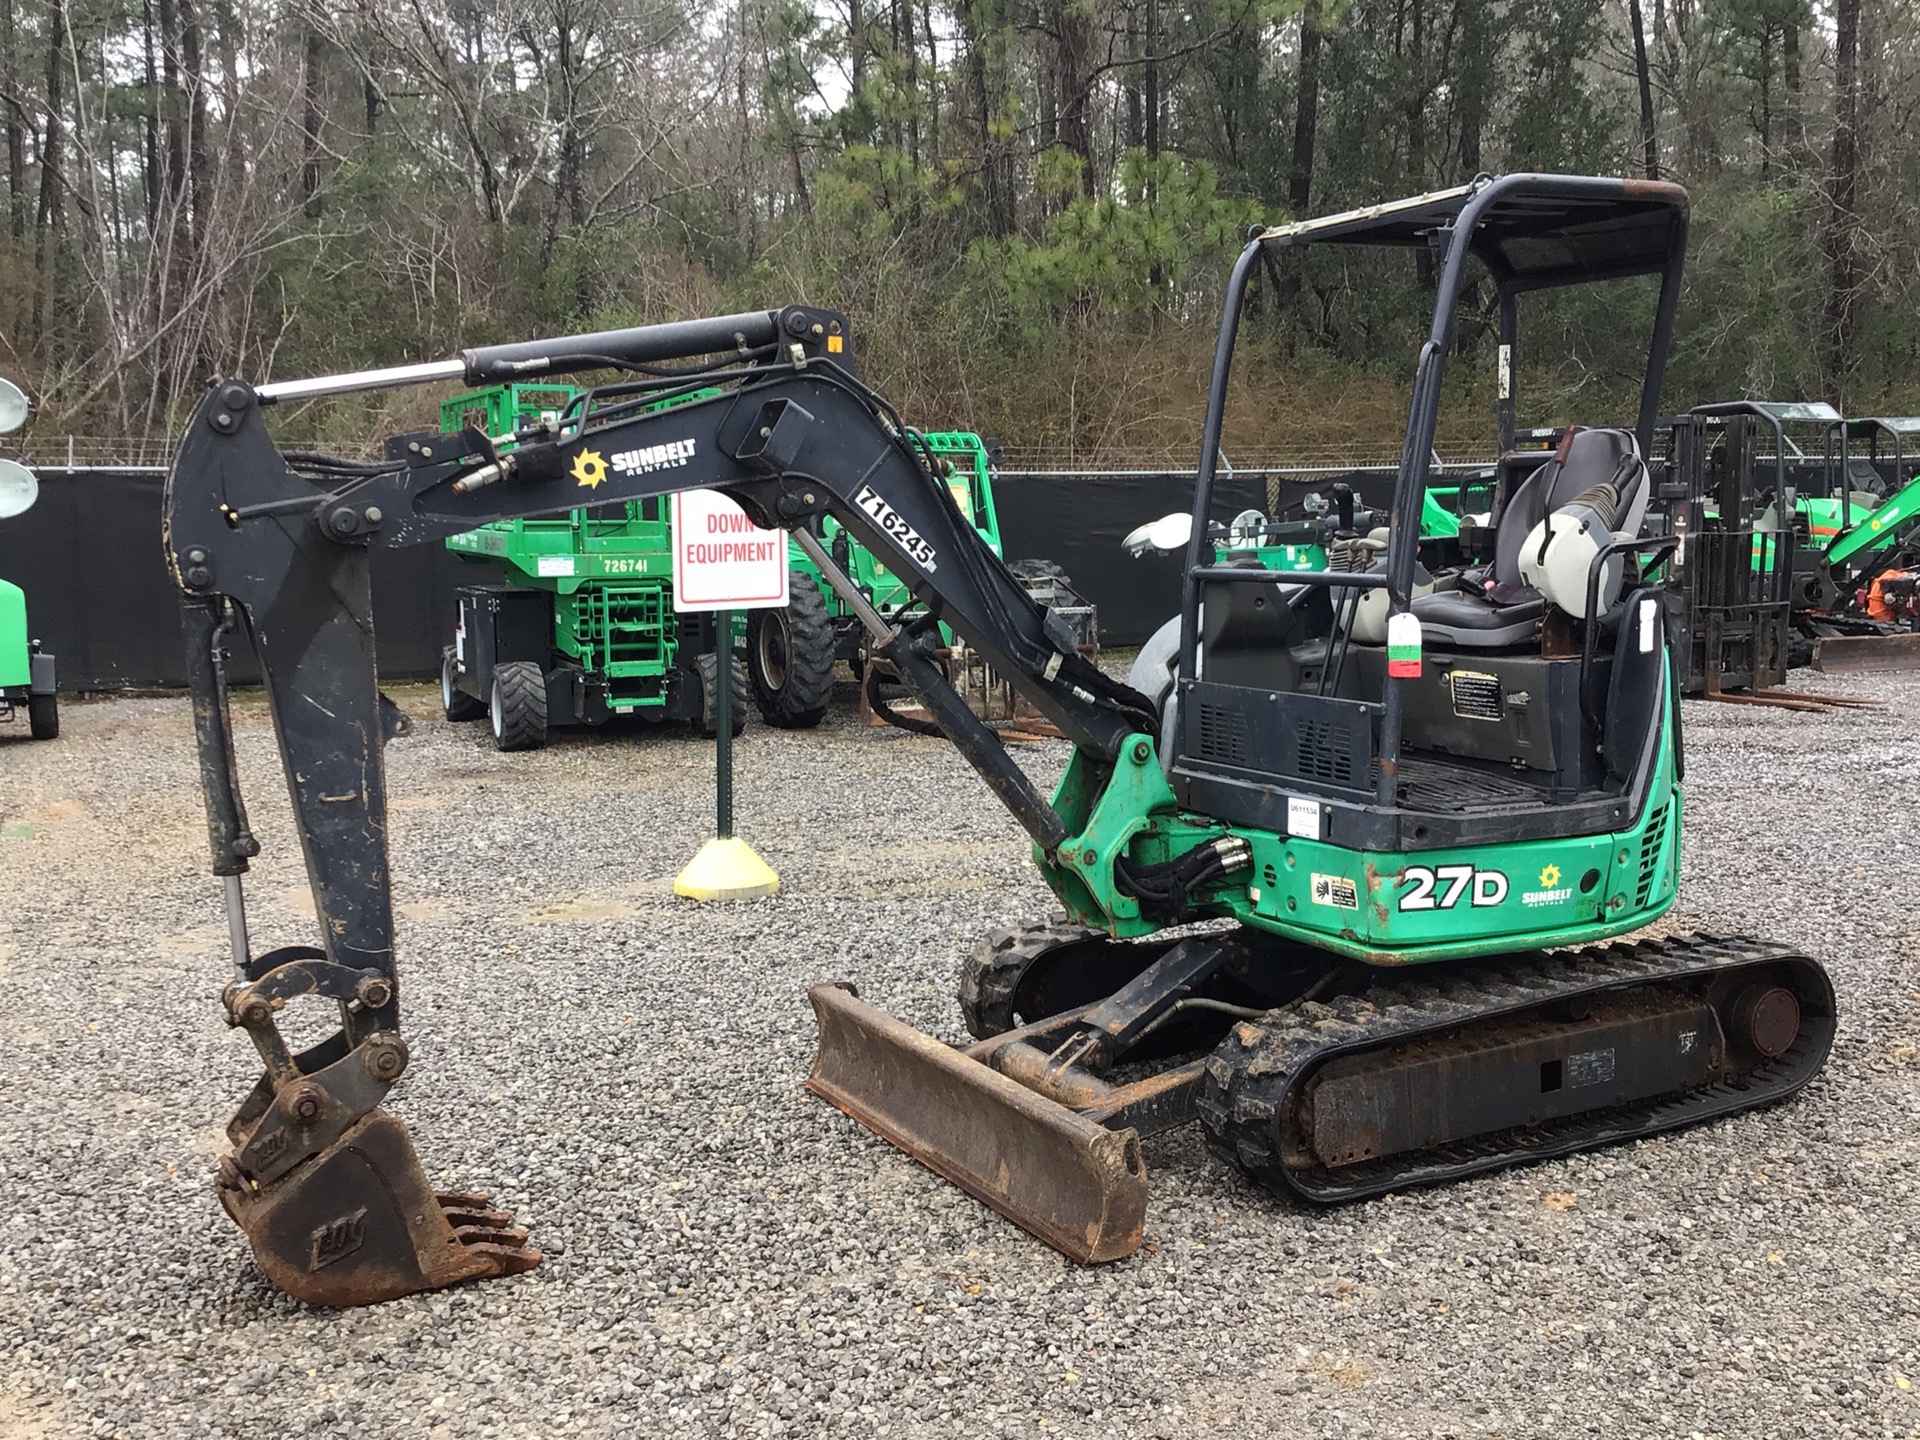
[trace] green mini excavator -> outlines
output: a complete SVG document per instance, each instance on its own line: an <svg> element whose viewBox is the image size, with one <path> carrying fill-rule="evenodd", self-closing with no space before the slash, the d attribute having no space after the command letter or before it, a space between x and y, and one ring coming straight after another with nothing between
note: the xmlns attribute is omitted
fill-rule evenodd
<svg viewBox="0 0 1920 1440"><path fill-rule="evenodd" d="M1311 1202L1336 1202L1663 1131L1785 1097L1818 1072L1834 1034L1834 993L1818 962L1763 940L1698 934L1614 943L1666 913L1677 890L1683 753L1665 599L1641 577L1674 543L1649 523L1646 459L1680 288L1688 199L1671 183L1515 174L1256 234L1232 272L1214 363L1177 620L1120 684L1078 653L1072 634L982 541L923 447L857 373L846 317L806 306L476 349L446 362L309 381L215 384L181 443L167 498L167 550L185 598L214 869L226 877L238 974L223 1003L263 1056L264 1074L231 1122L218 1193L274 1282L316 1303L359 1303L537 1264L525 1234L476 1196L436 1193L383 1097L409 1063L399 1031L368 573L372 547L429 542L491 520L572 509L583 469L602 479L597 503L707 485L727 491L759 523L786 526L943 731L1030 836L1039 873L1068 917L989 936L963 969L959 1000L974 1043L960 1050L887 1016L838 982L811 990L821 1038L810 1087L1075 1260L1111 1260L1141 1243L1148 1195L1143 1139L1197 1119L1219 1151L1273 1190ZM1390 507L1366 514L1345 495L1319 519L1325 568L1293 572L1216 560L1206 532L1236 333L1248 285L1270 251L1313 245L1402 247L1431 255L1438 283ZM489 382L612 369L586 421L501 454L467 431L382 468L277 452L261 409L289 398L416 381ZM1640 276L1657 289L1638 416L1630 426L1566 427L1551 453L1515 446L1520 306L1534 291ZM251 953L239 878L253 854L225 723L223 638L245 623L264 671L321 922L318 945ZM1457 305L1470 282L1498 298L1500 469L1489 523L1462 527L1464 563L1417 585L1423 493ZM1050 801L932 663L942 624L956 631L1068 738L1073 753ZM922 613L898 624L880 615L815 537L828 514L909 581ZM280 1037L281 1006L312 995L339 1006L340 1032L298 1055Z"/></svg>

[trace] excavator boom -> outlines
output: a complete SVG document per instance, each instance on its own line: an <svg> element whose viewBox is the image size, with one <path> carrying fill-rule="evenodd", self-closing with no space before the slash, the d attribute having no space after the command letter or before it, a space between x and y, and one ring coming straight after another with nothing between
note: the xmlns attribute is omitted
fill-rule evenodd
<svg viewBox="0 0 1920 1440"><path fill-rule="evenodd" d="M229 1019L254 1039L266 1071L228 1128L234 1149L220 1164L220 1196L275 1284L315 1304L357 1304L538 1264L524 1234L480 1197L434 1191L403 1128L377 1105L408 1064L399 1025L382 751L398 717L378 689L369 559L372 548L421 544L495 520L712 487L732 495L759 524L794 529L806 544L819 517L829 513L910 582L928 615L904 628L883 623L821 549L814 558L868 622L876 655L890 662L1047 856L1067 834L1058 815L934 667L935 620L950 625L1089 756L1112 758L1126 737L1155 727L1148 702L1083 659L1067 625L1035 602L969 523L907 429L853 374L843 316L793 308L467 352L459 360L255 388L235 379L215 384L191 420L166 488L164 546L185 603L198 746L215 874L224 877L238 979L224 994ZM276 448L264 418L275 403L396 384L554 374L612 366L641 378L592 391L587 409L560 433L527 437L504 455L479 433L416 439L393 462L362 464ZM321 928L321 946L250 954L239 880L259 846L248 830L227 718L225 649L244 624L264 676ZM297 1056L281 1041L275 1019L286 1002L309 995L336 1003L340 1032ZM702 362L675 376L654 367L691 358Z"/></svg>

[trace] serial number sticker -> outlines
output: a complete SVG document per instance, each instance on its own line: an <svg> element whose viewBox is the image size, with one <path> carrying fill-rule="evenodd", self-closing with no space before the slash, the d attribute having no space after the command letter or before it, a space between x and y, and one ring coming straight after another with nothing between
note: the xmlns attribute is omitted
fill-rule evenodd
<svg viewBox="0 0 1920 1440"><path fill-rule="evenodd" d="M1564 1069L1567 1088L1572 1089L1614 1081L1617 1068L1617 1050L1611 1047L1567 1056Z"/></svg>
<svg viewBox="0 0 1920 1440"><path fill-rule="evenodd" d="M855 504L876 522L879 528L929 574L937 570L937 552L889 503L869 486L863 484L855 499Z"/></svg>
<svg viewBox="0 0 1920 1440"><path fill-rule="evenodd" d="M1317 840L1322 838L1321 818L1322 806L1318 801L1289 796L1287 800L1287 834Z"/></svg>
<svg viewBox="0 0 1920 1440"><path fill-rule="evenodd" d="M1348 910L1359 910L1358 888L1349 877L1314 873L1310 877L1311 882L1310 895L1314 904Z"/></svg>
<svg viewBox="0 0 1920 1440"><path fill-rule="evenodd" d="M543 555L536 558L536 575L543 577L569 577L575 574L574 556L566 555Z"/></svg>

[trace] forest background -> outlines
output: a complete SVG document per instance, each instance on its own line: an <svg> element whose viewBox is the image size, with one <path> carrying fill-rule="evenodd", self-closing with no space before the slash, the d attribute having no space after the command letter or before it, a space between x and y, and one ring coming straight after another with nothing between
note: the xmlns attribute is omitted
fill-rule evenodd
<svg viewBox="0 0 1920 1440"><path fill-rule="evenodd" d="M849 311L862 372L916 424L981 429L1033 464L1191 463L1222 286L1247 225L1333 211L1514 168L1664 176L1693 193L1689 277L1667 400L1821 398L1861 415L1920 411L1920 17L1906 0L636 0L0 0L0 368L35 399L34 437L76 434L111 448L166 435L213 374L289 377L443 357L472 344L806 301ZM1425 256L1325 256L1263 274L1252 300L1227 447L1267 456L1391 456L1434 279ZM1530 306L1521 352L1539 365L1522 420L1603 422L1627 412L1652 296L1632 286ZM1441 448L1489 453L1492 297L1476 288L1460 323ZM300 437L358 443L431 414L432 397L400 393L309 408L283 423Z"/></svg>

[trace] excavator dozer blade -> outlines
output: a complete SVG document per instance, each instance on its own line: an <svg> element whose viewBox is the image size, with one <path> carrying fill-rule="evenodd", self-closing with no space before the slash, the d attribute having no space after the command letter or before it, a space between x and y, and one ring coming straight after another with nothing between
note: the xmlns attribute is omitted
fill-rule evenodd
<svg viewBox="0 0 1920 1440"><path fill-rule="evenodd" d="M807 1086L868 1128L1069 1257L1083 1264L1120 1259L1136 1250L1143 1236L1148 1179L1135 1130L1109 1130L858 999L849 986L822 983L808 990L819 1026L819 1048Z"/></svg>
<svg viewBox="0 0 1920 1440"><path fill-rule="evenodd" d="M262 1271L278 1288L311 1305L338 1307L372 1304L469 1280L518 1273L538 1266L543 1256L525 1245L527 1235L481 1196L436 1192L428 1182L403 1123L378 1108L353 1123L337 1140L281 1178L259 1187L227 1160L222 1162L219 1193L224 1208L247 1235Z"/></svg>
<svg viewBox="0 0 1920 1440"><path fill-rule="evenodd" d="M1920 670L1920 632L1897 634L1824 637L1819 641L1815 659L1815 668L1823 673L1840 674Z"/></svg>

